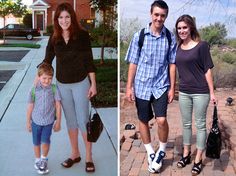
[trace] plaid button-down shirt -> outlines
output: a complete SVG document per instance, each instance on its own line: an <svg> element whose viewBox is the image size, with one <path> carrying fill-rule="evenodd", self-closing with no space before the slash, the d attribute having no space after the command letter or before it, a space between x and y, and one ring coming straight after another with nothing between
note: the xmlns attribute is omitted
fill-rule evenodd
<svg viewBox="0 0 236 176"><path fill-rule="evenodd" d="M52 89L52 85L45 87L42 86L40 82L36 85L35 90L35 100L33 99L32 92L33 89L30 90L28 97L28 103L34 103L34 107L32 113L32 118L33 122L37 124L42 126L51 124L54 122L56 113L55 110L55 101L59 101L61 100L61 96L59 91L57 87L56 88L55 94L54 94Z"/></svg>
<svg viewBox="0 0 236 176"><path fill-rule="evenodd" d="M156 99L160 97L170 86L169 75L169 64L175 64L176 49L177 49L176 41L174 36L171 32L171 37L172 41L168 55L168 40L166 36L166 29L167 28L163 27L158 37L153 35L149 25L145 29L144 33L145 37L142 49L139 52L139 46L138 44L140 32L135 33L133 38L128 49L125 60L130 63L136 64L137 68L135 77L134 82L134 91L136 97L145 100L150 100L152 94ZM169 56L169 58L166 57Z"/></svg>

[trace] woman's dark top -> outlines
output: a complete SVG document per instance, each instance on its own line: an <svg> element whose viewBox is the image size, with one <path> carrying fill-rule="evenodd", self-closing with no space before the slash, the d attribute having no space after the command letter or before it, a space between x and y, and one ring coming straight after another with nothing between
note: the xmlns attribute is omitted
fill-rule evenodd
<svg viewBox="0 0 236 176"><path fill-rule="evenodd" d="M42 61L51 64L55 56L56 56L56 77L59 82L64 83L74 83L82 81L90 72L95 72L96 69L93 63L93 59L89 35L86 31L80 30L78 33L77 38L75 39L70 38L70 39L67 44L65 43L64 39L54 42L56 44L53 44L51 36L50 38L46 49L46 55L44 60Z"/></svg>
<svg viewBox="0 0 236 176"><path fill-rule="evenodd" d="M194 48L186 50L181 49L180 45L177 50L176 57L176 65L178 70L179 76L179 91L190 94L200 94L209 93L209 88L206 80L205 73L210 69L214 67L210 53L210 49L208 43L203 41L200 41Z"/></svg>

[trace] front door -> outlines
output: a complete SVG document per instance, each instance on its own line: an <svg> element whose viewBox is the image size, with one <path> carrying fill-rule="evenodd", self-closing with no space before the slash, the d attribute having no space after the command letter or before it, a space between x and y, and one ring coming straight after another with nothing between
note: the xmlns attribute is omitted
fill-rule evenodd
<svg viewBox="0 0 236 176"><path fill-rule="evenodd" d="M37 14L36 17L37 24L36 22L37 27L36 25L37 29L39 28L41 31L44 30L43 26L44 28L43 19L43 14Z"/></svg>

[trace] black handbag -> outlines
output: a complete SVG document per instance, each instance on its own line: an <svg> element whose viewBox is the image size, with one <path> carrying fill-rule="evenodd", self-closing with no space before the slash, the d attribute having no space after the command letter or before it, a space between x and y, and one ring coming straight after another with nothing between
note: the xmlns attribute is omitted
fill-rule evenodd
<svg viewBox="0 0 236 176"><path fill-rule="evenodd" d="M99 115L95 107L92 106L90 112L89 116L89 120L86 126L87 130L87 140L90 142L96 142L98 139L103 130L103 124ZM91 114L93 108L95 111L95 112L92 116Z"/></svg>
<svg viewBox="0 0 236 176"><path fill-rule="evenodd" d="M208 157L214 159L218 159L220 158L221 148L221 133L218 125L217 108L215 103L213 117L212 127L208 136L206 144L206 157Z"/></svg>

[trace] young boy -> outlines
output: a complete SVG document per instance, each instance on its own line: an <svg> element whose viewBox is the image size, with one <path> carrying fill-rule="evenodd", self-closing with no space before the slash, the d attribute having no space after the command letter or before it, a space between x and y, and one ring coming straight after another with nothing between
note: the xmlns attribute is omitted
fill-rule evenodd
<svg viewBox="0 0 236 176"><path fill-rule="evenodd" d="M61 127L61 105L60 101L61 99L59 91L56 86L52 84L52 80L54 71L51 65L45 64L41 64L38 69L38 74L39 80L37 84L33 87L29 93L28 101L27 114L27 129L30 133L32 131L33 140L35 157L35 168L39 174L45 174L49 172L47 165L48 160L47 156L49 151L50 143L50 138L52 131L52 127L55 132L59 131ZM41 159L40 157L41 154Z"/></svg>

